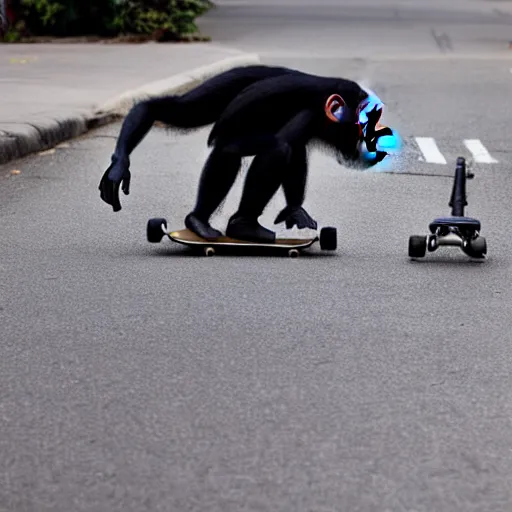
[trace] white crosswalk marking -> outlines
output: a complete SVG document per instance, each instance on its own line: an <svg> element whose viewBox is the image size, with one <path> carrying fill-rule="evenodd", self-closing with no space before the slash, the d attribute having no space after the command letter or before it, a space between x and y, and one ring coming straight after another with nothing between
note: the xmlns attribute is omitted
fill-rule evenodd
<svg viewBox="0 0 512 512"><path fill-rule="evenodd" d="M431 137L413 137L422 154L421 160L427 163L432 163L436 164L447 165L447 160L440 150L435 139ZM466 139L460 142L461 150L464 146L466 150L470 152L472 160L476 163L491 164L499 163L489 152L484 145L479 139ZM454 150L459 156L464 156L464 151ZM450 152L449 161L454 160L453 156Z"/></svg>
<svg viewBox="0 0 512 512"><path fill-rule="evenodd" d="M426 137L416 137L415 139L419 147L423 154L425 161L431 163L444 164L446 166L447 162L446 160L440 151L434 139Z"/></svg>
<svg viewBox="0 0 512 512"><path fill-rule="evenodd" d="M489 153L480 140L476 139L471 139L469 140L465 140L464 143L466 147L471 153L476 163L498 163Z"/></svg>

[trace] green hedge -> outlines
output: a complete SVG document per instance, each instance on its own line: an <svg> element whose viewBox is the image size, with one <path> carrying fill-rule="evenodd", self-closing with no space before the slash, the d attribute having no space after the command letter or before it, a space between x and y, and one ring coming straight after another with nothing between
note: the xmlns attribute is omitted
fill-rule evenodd
<svg viewBox="0 0 512 512"><path fill-rule="evenodd" d="M95 36L111 37L122 35L138 35L147 36L160 40L178 40L198 32L195 20L215 5L209 0L18 0L16 11L17 24L8 31L3 39L10 40L30 36L52 36L56 37Z"/></svg>

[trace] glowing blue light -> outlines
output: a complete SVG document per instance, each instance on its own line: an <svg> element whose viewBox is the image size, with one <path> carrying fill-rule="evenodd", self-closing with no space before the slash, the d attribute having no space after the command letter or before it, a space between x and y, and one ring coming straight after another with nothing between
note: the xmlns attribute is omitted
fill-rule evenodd
<svg viewBox="0 0 512 512"><path fill-rule="evenodd" d="M384 136L380 138L379 139L378 143L379 149L385 150L386 149L393 149L397 147L398 140L395 136L391 135L392 136Z"/></svg>
<svg viewBox="0 0 512 512"><path fill-rule="evenodd" d="M364 108L360 110L359 117L359 123L362 125L368 123L368 113L374 110L374 109L382 111L384 107L383 103L375 94L370 94L368 98L367 98L361 103L365 104Z"/></svg>
<svg viewBox="0 0 512 512"><path fill-rule="evenodd" d="M402 143L401 139L399 135L396 131L393 131L393 135L387 135L379 138L377 144L377 149L381 151L391 152L395 152L399 151L402 147Z"/></svg>
<svg viewBox="0 0 512 512"><path fill-rule="evenodd" d="M375 152L370 152L366 150L362 150L360 156L362 161L365 162L370 162L374 161L377 155L377 153Z"/></svg>

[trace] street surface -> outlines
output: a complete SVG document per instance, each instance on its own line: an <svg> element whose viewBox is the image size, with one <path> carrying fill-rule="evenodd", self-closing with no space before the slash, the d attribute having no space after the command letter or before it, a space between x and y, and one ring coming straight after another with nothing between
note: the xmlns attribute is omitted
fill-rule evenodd
<svg viewBox="0 0 512 512"><path fill-rule="evenodd" d="M512 508L512 343L511 238L512 154L508 132L512 111L512 64L507 42L512 36L508 2L462 1L291 1L225 1L201 23L218 44L261 53L263 61L296 67L313 73L348 76L366 82L388 104L384 121L398 128L405 142L403 152L372 173L341 167L330 156L313 151L306 209L323 225L338 226L339 251L325 254L317 248L298 259L243 256L196 257L167 240L156 246L145 242L146 219L163 215L177 229L195 201L195 189L205 157L207 129L186 136L154 129L132 156L132 193L120 198L124 209L116 214L100 200L97 184L109 161L121 125L108 126L45 155L36 155L0 168L1 259L0 266L0 511L112 511L277 512L509 512ZM448 203L457 156L470 158L476 178L468 183L468 215L480 218L490 257L484 262L473 262L456 249L444 249L412 263L406 255L409 235L425 234L432 218L450 213ZM221 229L239 201L243 174L214 222ZM261 219L269 227L284 201L279 192ZM438 46L432 32L451 40L449 53ZM361 43L353 57L346 45Z"/></svg>

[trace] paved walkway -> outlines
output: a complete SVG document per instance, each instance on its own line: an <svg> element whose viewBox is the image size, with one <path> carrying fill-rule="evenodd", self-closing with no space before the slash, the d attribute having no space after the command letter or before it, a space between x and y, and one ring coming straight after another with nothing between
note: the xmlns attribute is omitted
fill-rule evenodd
<svg viewBox="0 0 512 512"><path fill-rule="evenodd" d="M159 80L236 55L241 52L206 43L176 44L55 44L0 45L0 123L12 123L28 121L35 116L67 114L71 111L85 112L128 90L140 87L150 82Z"/></svg>
<svg viewBox="0 0 512 512"><path fill-rule="evenodd" d="M152 43L138 44L109 44L101 43L79 44L52 44L0 45L0 165L33 152L50 148L62 141L82 134L100 120L104 122L112 112L124 113L140 95L180 92L210 76L235 65L254 63L255 55L248 55L236 50L209 43L163 44Z"/></svg>

